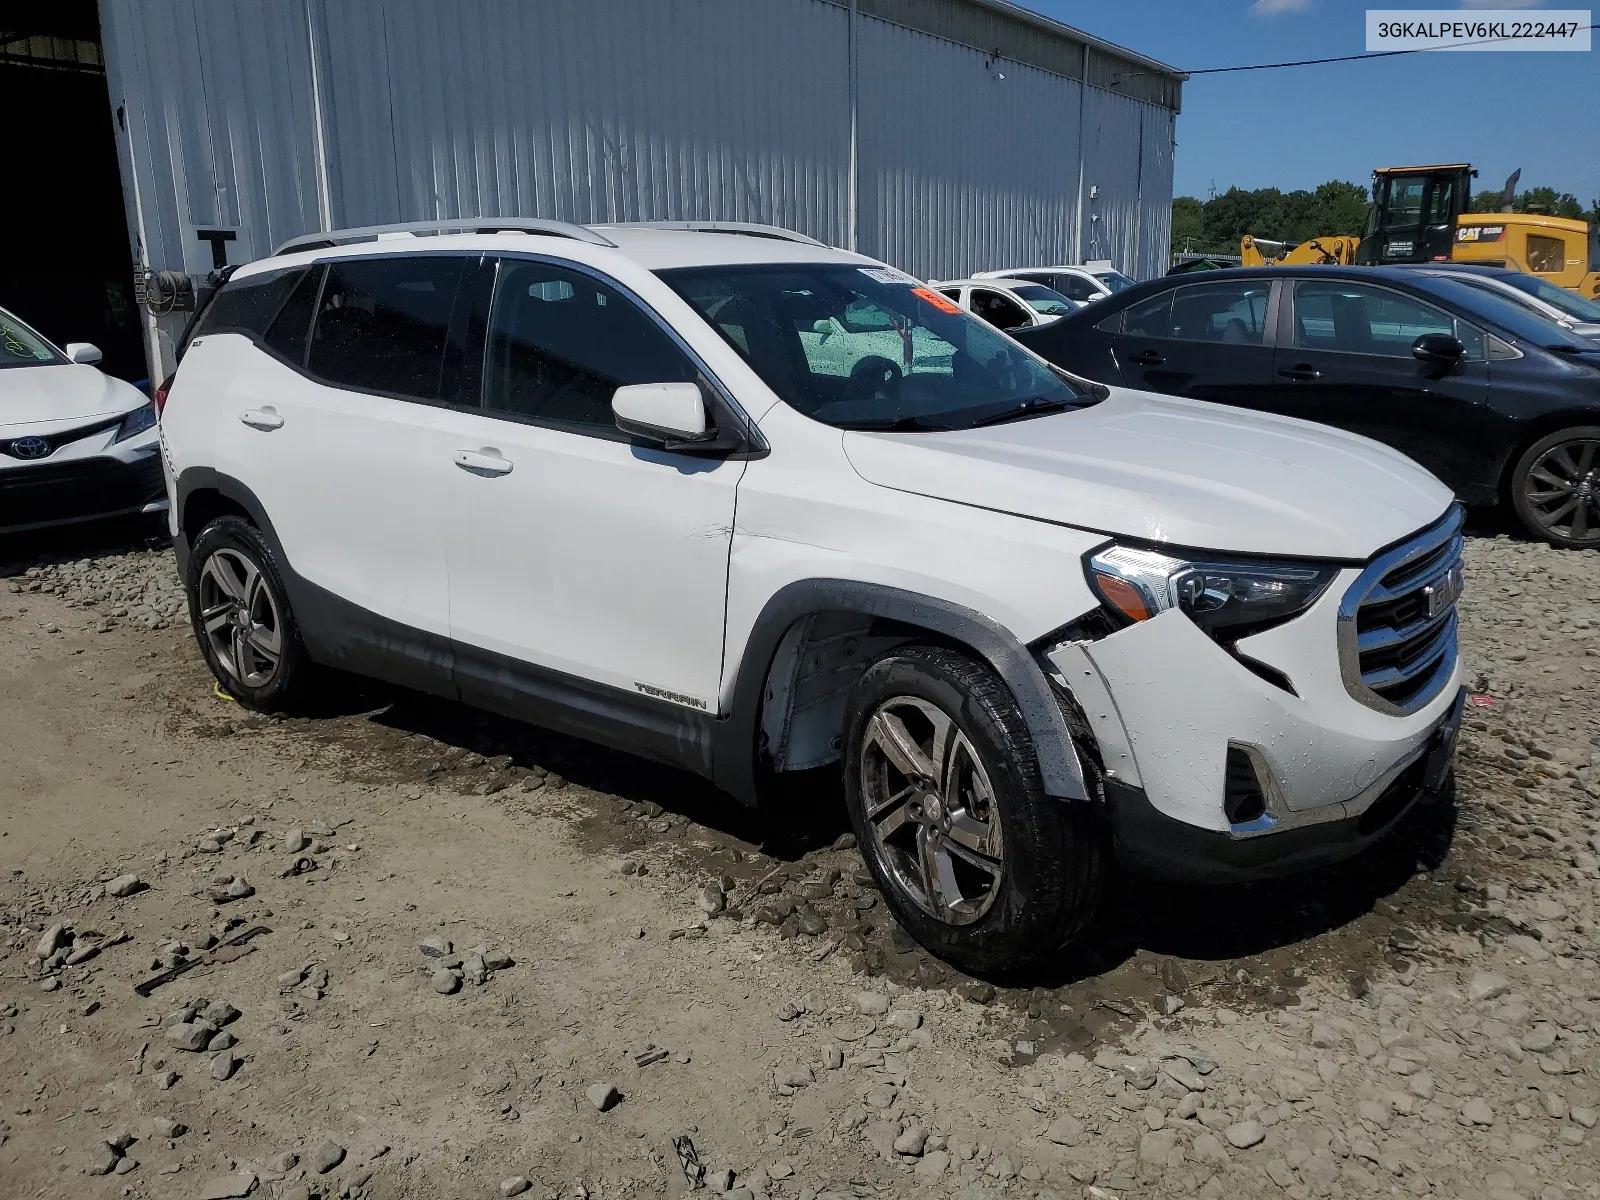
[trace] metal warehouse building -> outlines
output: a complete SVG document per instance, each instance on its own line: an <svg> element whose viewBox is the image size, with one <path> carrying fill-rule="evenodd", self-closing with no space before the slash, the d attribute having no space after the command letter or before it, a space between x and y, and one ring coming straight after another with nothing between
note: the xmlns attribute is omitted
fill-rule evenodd
<svg viewBox="0 0 1600 1200"><path fill-rule="evenodd" d="M166 270L202 276L219 260L249 261L290 237L321 228L462 216L519 215L590 221L691 218L776 223L881 258L922 277L955 277L981 268L1104 258L1139 278L1163 272L1168 252L1174 130L1183 73L998 0L100 0L98 15L64 31L0 28L0 97L29 113L27 75L103 72L133 274ZM142 312L145 347L168 363L181 312L153 322ZM0 274L0 304L15 303ZM40 15L74 9L66 0Z"/></svg>

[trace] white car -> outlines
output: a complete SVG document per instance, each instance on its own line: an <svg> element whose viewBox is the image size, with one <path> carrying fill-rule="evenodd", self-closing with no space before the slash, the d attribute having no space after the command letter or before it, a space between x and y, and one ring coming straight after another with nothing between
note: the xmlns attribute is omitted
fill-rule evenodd
<svg viewBox="0 0 1600 1200"><path fill-rule="evenodd" d="M70 343L62 350L6 310L0 309L0 533L14 533L112 516L165 510L166 491L157 452L156 410L150 400L130 384L103 374L96 366L101 353L88 343Z"/></svg>
<svg viewBox="0 0 1600 1200"><path fill-rule="evenodd" d="M930 285L963 308L998 328L1005 331L1048 324L1083 307L1082 303L1071 300L1042 284L1019 280L975 279L936 281Z"/></svg>
<svg viewBox="0 0 1600 1200"><path fill-rule="evenodd" d="M1065 265L1030 267L974 272L973 279L1016 279L1039 283L1080 304L1086 304L1133 286L1136 281L1117 271L1108 264Z"/></svg>
<svg viewBox="0 0 1600 1200"><path fill-rule="evenodd" d="M1447 263L1417 268L1426 274L1441 275L1513 302L1581 337L1600 342L1600 304L1527 273L1486 267L1453 267Z"/></svg>
<svg viewBox="0 0 1600 1200"><path fill-rule="evenodd" d="M969 971L994 971L1053 956L1089 920L1110 862L1166 878L1240 879L1355 854L1447 775L1463 704L1456 644L1462 520L1448 488L1397 451L1320 425L1088 383L1058 371L925 285L875 261L775 229L467 221L312 235L234 273L196 322L162 414L175 544L202 653L225 689L259 710L294 706L324 664L419 688L688 769L753 804L776 774L841 762L846 803L865 859L895 914L921 943Z"/></svg>

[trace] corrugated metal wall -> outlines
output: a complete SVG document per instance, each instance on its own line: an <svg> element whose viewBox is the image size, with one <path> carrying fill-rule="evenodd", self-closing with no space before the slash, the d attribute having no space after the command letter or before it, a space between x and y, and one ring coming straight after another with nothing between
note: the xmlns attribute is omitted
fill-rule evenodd
<svg viewBox="0 0 1600 1200"><path fill-rule="evenodd" d="M258 257L286 238L323 227L458 216L523 215L591 221L667 218L754 220L789 226L837 245L849 242L849 10L817 0L100 0L111 94L123 110L120 139L132 226L151 267L205 273L212 256L197 227L237 228L231 261ZM1166 264L1173 111L934 36L864 15L858 18L858 247L921 276L948 277L993 266L1104 257L1136 275L1159 274ZM1080 157L1083 189L1099 189L1079 214Z"/></svg>

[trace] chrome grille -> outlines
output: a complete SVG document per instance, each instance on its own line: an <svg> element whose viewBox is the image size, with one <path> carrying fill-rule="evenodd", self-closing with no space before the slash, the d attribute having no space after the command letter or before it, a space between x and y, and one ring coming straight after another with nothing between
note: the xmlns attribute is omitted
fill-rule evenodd
<svg viewBox="0 0 1600 1200"><path fill-rule="evenodd" d="M1368 706L1394 716L1414 712L1436 697L1452 677L1457 659L1457 619L1455 603L1461 589L1462 511L1457 505L1444 519L1415 537L1375 558L1352 584L1341 603L1338 615L1339 656L1343 678L1350 695Z"/></svg>

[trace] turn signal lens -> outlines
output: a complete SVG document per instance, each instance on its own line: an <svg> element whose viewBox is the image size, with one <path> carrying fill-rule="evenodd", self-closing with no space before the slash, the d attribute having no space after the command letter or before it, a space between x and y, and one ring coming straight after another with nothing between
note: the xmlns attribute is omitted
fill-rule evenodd
<svg viewBox="0 0 1600 1200"><path fill-rule="evenodd" d="M1154 615L1138 588L1128 582L1113 575L1096 573L1095 579L1100 596L1114 608L1132 621L1143 621Z"/></svg>
<svg viewBox="0 0 1600 1200"><path fill-rule="evenodd" d="M170 389L175 379L175 374L169 376L156 388L153 399L155 413L158 419L164 409Z"/></svg>

